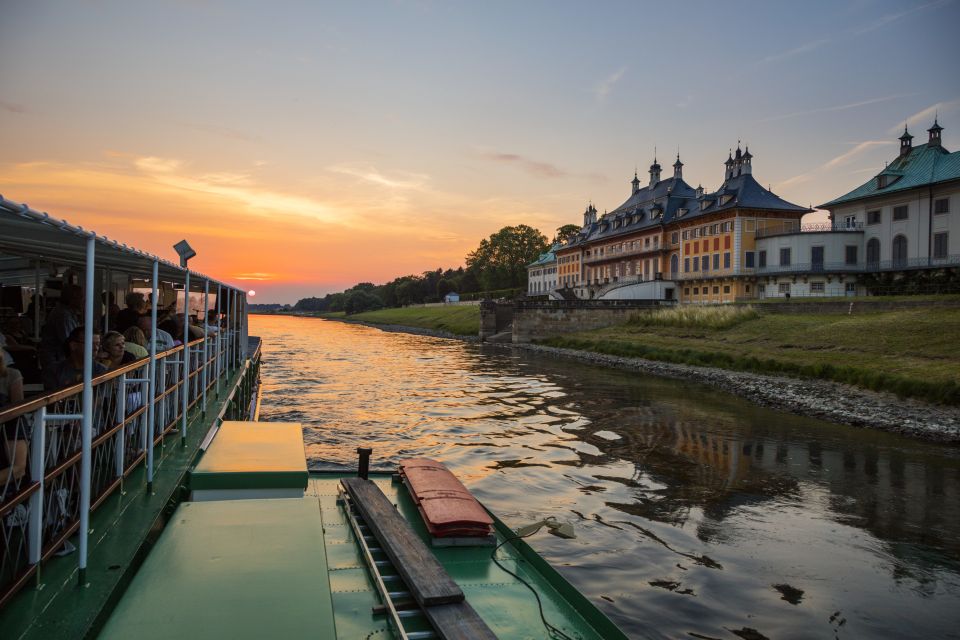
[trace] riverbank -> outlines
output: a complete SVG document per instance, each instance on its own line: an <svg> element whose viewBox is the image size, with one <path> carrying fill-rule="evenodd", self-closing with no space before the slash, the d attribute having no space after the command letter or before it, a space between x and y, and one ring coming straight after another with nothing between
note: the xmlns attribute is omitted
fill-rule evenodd
<svg viewBox="0 0 960 640"><path fill-rule="evenodd" d="M917 400L900 398L891 392L879 392L829 380L800 378L669 362L540 344L496 344L489 347L527 351L599 365L676 379L694 381L742 397L762 406L836 423L891 432L926 440L960 445L960 407L939 405ZM436 329L355 320L358 315L347 318L343 316L327 316L331 320L364 325L390 332L399 332L476 342L476 336L466 336Z"/></svg>

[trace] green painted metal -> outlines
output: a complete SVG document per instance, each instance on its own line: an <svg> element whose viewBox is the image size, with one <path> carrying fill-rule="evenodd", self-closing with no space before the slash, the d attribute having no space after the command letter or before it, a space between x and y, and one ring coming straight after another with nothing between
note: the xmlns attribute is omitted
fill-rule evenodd
<svg viewBox="0 0 960 640"><path fill-rule="evenodd" d="M210 394L205 419L199 411L192 414L186 447L171 441L156 447L153 492L147 493L145 465L138 465L125 479L121 489L113 493L91 516L86 587L77 587L77 554L51 558L41 566L38 580L25 588L0 610L0 636L5 640L47 640L51 638L86 638L95 634L148 552L170 513L170 507L180 501L187 470L195 463L198 448L229 392L221 392L221 400ZM242 368L230 378L223 388L233 389L241 378ZM243 401L236 395L234 402Z"/></svg>
<svg viewBox="0 0 960 640"><path fill-rule="evenodd" d="M301 426L296 423L240 422L225 422L190 476L190 489L195 490L267 489L285 488L306 489L308 475Z"/></svg>
<svg viewBox="0 0 960 640"><path fill-rule="evenodd" d="M142 640L197 637L242 639L281 638L335 638L334 619L328 580L324 580L327 570L319 503L317 499L273 499L181 503L161 537L108 620L99 637L105 640L135 638Z"/></svg>

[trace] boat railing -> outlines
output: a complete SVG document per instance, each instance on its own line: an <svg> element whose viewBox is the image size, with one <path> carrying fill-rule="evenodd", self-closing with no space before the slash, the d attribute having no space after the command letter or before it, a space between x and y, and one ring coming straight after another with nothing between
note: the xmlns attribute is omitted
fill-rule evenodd
<svg viewBox="0 0 960 640"><path fill-rule="evenodd" d="M150 399L150 358L143 359L92 379L93 413L89 476L82 474L82 383L49 393L0 411L0 427L12 461L26 456L26 468L21 471L13 467L0 478L0 607L30 580L42 562L71 550L68 540L80 528L81 486L86 481L90 489L90 513L97 509L139 465L147 464L145 478L149 487L153 477L153 449L186 427L186 418L192 411L206 411L208 394L228 393L218 417L242 419L251 402L259 363L259 342L244 356L241 330L227 329L156 354L154 393ZM233 389L223 384L239 373L239 382Z"/></svg>

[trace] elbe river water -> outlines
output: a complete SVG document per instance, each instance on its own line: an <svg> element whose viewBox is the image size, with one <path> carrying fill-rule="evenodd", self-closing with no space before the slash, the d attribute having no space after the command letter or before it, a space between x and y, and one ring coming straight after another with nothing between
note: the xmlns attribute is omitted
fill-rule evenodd
<svg viewBox="0 0 960 640"><path fill-rule="evenodd" d="M576 541L539 533L528 541L629 634L637 638L960 638L960 449L780 413L698 385L452 340L404 334L312 318L252 316L250 333L264 338L262 420L302 422L312 469L356 467L356 446L374 447L373 466L392 466L405 457L428 456L444 461L484 503L514 528L552 515L575 526Z"/></svg>

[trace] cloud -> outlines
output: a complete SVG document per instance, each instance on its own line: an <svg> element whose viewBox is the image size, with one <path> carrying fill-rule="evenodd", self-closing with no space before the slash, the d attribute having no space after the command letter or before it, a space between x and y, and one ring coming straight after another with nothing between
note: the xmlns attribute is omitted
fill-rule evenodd
<svg viewBox="0 0 960 640"><path fill-rule="evenodd" d="M895 142L888 140L873 140L861 142L857 144L850 150L840 155L833 158L822 165L819 169L826 170L831 169L849 162L859 155L873 148L880 146L892 145Z"/></svg>
<svg viewBox="0 0 960 640"><path fill-rule="evenodd" d="M909 126L914 127L918 125L924 128L932 123L936 114L954 113L960 106L960 97L949 101L940 102L923 109L906 118L905 123ZM889 134L894 135L899 134L902 130L904 122L900 122L888 129Z"/></svg>
<svg viewBox="0 0 960 640"><path fill-rule="evenodd" d="M27 112L27 109L23 105L6 101L0 101L0 110L18 114L22 114Z"/></svg>
<svg viewBox="0 0 960 640"><path fill-rule="evenodd" d="M820 39L808 42L789 50L779 53L770 55L763 58L758 62L761 64L770 64L815 50L819 48L831 40L827 38Z"/></svg>
<svg viewBox="0 0 960 640"><path fill-rule="evenodd" d="M835 106L818 108L774 116L762 119L758 122L771 122L796 117L820 113L841 111L884 102L915 95L916 94L901 94L886 96Z"/></svg>
<svg viewBox="0 0 960 640"><path fill-rule="evenodd" d="M482 155L488 159L496 162L518 166L525 171L535 176L547 178L554 178L567 177L569 173L553 164L528 158L519 154L499 152L487 152Z"/></svg>
<svg viewBox="0 0 960 640"><path fill-rule="evenodd" d="M399 190L423 191L427 189L427 184L430 179L429 175L407 172L402 172L402 177L388 177L372 166L365 166L345 164L328 167L329 171L354 177L377 185Z"/></svg>
<svg viewBox="0 0 960 640"><path fill-rule="evenodd" d="M262 281L267 281L272 280L275 274L259 272L252 273L242 273L234 274L230 277L237 280Z"/></svg>
<svg viewBox="0 0 960 640"><path fill-rule="evenodd" d="M904 11L885 15L874 21L853 30L853 34L857 36L871 32L886 26L911 14L928 9L936 8L950 3L952 0L936 0L912 8Z"/></svg>
<svg viewBox="0 0 960 640"><path fill-rule="evenodd" d="M614 87L624 75L627 70L627 66L624 66L619 69L608 76L599 83L594 90L594 92L598 102L604 102Z"/></svg>

